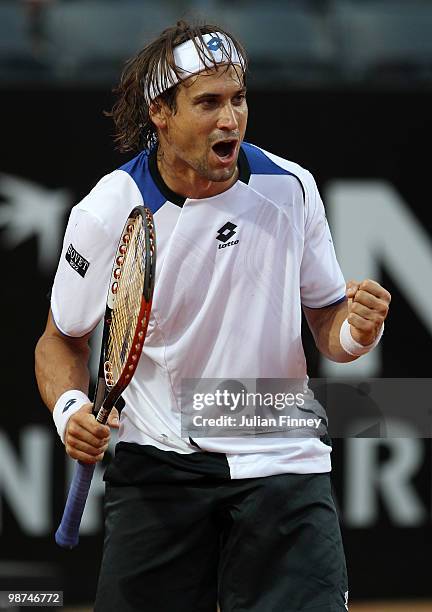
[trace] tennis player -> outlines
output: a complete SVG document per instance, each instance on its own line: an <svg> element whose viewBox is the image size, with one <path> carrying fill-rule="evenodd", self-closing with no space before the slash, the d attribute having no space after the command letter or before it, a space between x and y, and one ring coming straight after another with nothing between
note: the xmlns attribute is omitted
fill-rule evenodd
<svg viewBox="0 0 432 612"><path fill-rule="evenodd" d="M320 195L309 171L244 141L248 115L246 99L246 52L233 35L216 26L197 27L181 22L165 31L127 64L117 92L118 100L112 112L120 148L137 156L107 176L72 210L53 287L48 325L37 347L37 376L42 396L50 409L69 456L87 463L101 460L107 447L110 429L95 422L88 397L88 338L103 314L112 259L123 224L132 206L144 204L154 212L158 247L157 273L152 314L139 368L124 396L116 454L106 473L106 535L96 601L96 611L215 612L218 600L222 612L334 612L347 609L348 589L343 547L329 479L331 449L324 431L317 435L240 435L233 431L222 436L213 428L203 436L182 434L182 383L190 379L288 379L308 381L301 339L302 308L320 352L334 361L349 362L372 350L379 342L391 295L373 279L346 283L338 266ZM269 99L268 128L274 130Z"/></svg>

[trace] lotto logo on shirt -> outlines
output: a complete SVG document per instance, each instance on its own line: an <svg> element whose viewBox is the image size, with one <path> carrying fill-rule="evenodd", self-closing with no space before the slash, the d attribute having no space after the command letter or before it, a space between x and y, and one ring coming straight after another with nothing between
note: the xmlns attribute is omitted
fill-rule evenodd
<svg viewBox="0 0 432 612"><path fill-rule="evenodd" d="M239 243L239 240L229 241L236 233L236 229L238 226L230 222L228 222L219 229L217 234L216 239L222 242L224 244L220 244L218 248L220 249L225 248L229 246L235 245Z"/></svg>
<svg viewBox="0 0 432 612"><path fill-rule="evenodd" d="M71 243L68 248L65 257L69 264L80 276L84 277L88 269L90 262L86 260L83 256L78 253Z"/></svg>

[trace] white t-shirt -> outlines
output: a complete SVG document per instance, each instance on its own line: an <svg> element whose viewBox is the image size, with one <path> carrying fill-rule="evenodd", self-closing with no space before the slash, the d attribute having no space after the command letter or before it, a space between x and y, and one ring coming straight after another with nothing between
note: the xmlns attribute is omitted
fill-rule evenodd
<svg viewBox="0 0 432 612"><path fill-rule="evenodd" d="M195 200L181 197L169 190L159 175L154 153L143 152L119 169L104 177L89 194L72 210L53 287L51 304L54 320L62 334L78 337L90 332L103 316L112 261L122 227L131 209L143 203L154 212L157 241L157 270L152 312L145 345L135 376L123 395L126 403L121 415L119 440L183 454L208 451L226 454L231 478L253 477L281 473L314 473L330 471L330 447L318 438L220 437L191 439L181 436L181 380L209 378L248 379L267 378L308 380L301 338L301 304L311 308L325 307L345 299L345 283L336 258L322 202L312 175L298 165L243 142L239 158L239 180L221 195Z"/></svg>

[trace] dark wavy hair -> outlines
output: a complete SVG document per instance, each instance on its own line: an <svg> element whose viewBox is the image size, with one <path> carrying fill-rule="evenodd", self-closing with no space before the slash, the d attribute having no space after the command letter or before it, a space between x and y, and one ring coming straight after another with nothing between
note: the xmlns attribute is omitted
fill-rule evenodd
<svg viewBox="0 0 432 612"><path fill-rule="evenodd" d="M178 78L182 78L175 64L173 50L176 46L190 39L194 41L195 46L201 58L203 58L205 45L203 35L218 32L228 37L232 42L243 63L241 68L232 61L233 49L225 49L227 57L226 68L233 66L244 82L247 68L247 55L242 45L235 37L219 26L211 25L193 25L185 21L179 21L176 25L164 30L157 39L147 45L135 56L127 62L118 86L114 89L117 99L111 110L105 114L113 119L115 126L114 140L116 144L116 148L122 152L138 152L146 148L150 148L157 143L157 131L149 116L148 95L148 87L149 83L162 85L163 92L156 98L175 112L178 84L169 86L172 81L172 70ZM209 59L205 55L205 64L208 65Z"/></svg>

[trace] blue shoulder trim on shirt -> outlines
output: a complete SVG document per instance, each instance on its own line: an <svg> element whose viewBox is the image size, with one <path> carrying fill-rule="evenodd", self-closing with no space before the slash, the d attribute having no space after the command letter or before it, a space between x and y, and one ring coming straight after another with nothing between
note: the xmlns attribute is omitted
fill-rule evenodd
<svg viewBox="0 0 432 612"><path fill-rule="evenodd" d="M290 175L297 179L302 190L303 196L303 200L305 200L305 189L301 180L297 175L283 168L278 165L265 155L265 153L258 148L246 142L242 142L242 147L246 155L250 168L251 174L270 175Z"/></svg>
<svg viewBox="0 0 432 612"><path fill-rule="evenodd" d="M151 210L153 214L165 203L167 199L159 190L153 180L148 168L148 151L143 151L134 158L119 168L129 174L136 184L141 193L145 205Z"/></svg>
<svg viewBox="0 0 432 612"><path fill-rule="evenodd" d="M247 157L252 175L253 174L272 175L290 175L295 176L293 173L279 166L269 158L258 148L248 143L243 142L242 147Z"/></svg>

